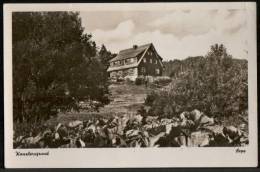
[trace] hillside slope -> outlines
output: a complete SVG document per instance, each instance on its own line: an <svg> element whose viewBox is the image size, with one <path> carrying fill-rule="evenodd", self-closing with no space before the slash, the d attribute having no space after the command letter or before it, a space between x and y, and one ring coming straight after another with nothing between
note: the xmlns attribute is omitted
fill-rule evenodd
<svg viewBox="0 0 260 172"><path fill-rule="evenodd" d="M109 90L110 94L109 98L111 101L109 104L104 106L105 107L100 108L98 112L85 112L87 111L76 112L60 113L57 117L53 118L52 118L47 122L54 124L58 122L64 123L68 122L72 120L85 120L91 118L95 116L100 116L111 117L117 115L131 114L135 114L137 111L143 104L148 93L149 93L154 90L153 89L143 86L144 85L139 86L132 84L122 83L118 83L120 84L112 84L109 86Z"/></svg>

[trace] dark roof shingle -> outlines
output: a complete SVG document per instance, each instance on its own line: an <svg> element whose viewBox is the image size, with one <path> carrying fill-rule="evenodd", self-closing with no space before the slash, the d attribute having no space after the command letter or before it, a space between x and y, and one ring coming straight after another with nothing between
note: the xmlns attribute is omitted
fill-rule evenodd
<svg viewBox="0 0 260 172"><path fill-rule="evenodd" d="M132 48L127 49L123 50L120 51L116 57L110 60L110 62L121 60L133 57L135 57L146 50L148 48L153 44L151 43L147 44L144 45L138 46L135 49L134 47Z"/></svg>

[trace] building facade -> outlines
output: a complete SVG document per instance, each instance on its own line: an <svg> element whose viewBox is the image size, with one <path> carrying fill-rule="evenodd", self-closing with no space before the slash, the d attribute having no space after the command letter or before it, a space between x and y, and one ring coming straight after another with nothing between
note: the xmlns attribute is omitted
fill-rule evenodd
<svg viewBox="0 0 260 172"><path fill-rule="evenodd" d="M154 47L152 43L148 44L147 44L139 46L135 45L131 48L123 50L120 51L116 57L110 60L110 65L107 71L108 71L110 77L113 78L125 78L123 79L129 78L129 79L134 81L138 76L161 76L163 71L163 67L162 58L157 52Z"/></svg>

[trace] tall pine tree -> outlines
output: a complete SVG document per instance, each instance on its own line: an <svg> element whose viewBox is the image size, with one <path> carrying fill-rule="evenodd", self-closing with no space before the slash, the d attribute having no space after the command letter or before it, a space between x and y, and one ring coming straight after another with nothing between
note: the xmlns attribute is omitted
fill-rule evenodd
<svg viewBox="0 0 260 172"><path fill-rule="evenodd" d="M95 66L103 66L103 64L94 59L97 50L95 42L91 40L91 35L84 34L81 24L81 20L78 13L70 12L16 12L12 14L13 48L13 92L14 120L22 122L27 121L36 121L48 119L50 116L55 115L60 111L66 111L79 108L78 103L81 101L91 101L93 100L101 102L102 104L107 103L106 95L108 92L106 81L103 76L99 77L99 74L104 72Z"/></svg>

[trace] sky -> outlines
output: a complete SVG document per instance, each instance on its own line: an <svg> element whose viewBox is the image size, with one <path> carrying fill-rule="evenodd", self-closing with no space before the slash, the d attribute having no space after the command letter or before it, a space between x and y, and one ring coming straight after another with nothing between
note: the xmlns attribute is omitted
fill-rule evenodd
<svg viewBox="0 0 260 172"><path fill-rule="evenodd" d="M139 45L150 43L153 43L157 51L164 60L184 59L190 56L206 55L210 48L210 46L216 43L224 44L228 52L235 58L247 58L247 49L246 30L247 30L245 10L239 9L226 9L218 10L214 9L210 10L181 10L175 9L168 11L159 10L153 11L132 11L88 11L80 12L80 16L82 20L82 24L85 29L84 32L87 33L92 34L94 40L98 46L105 45L107 49L114 53L118 53L121 49L131 48L134 44Z"/></svg>

